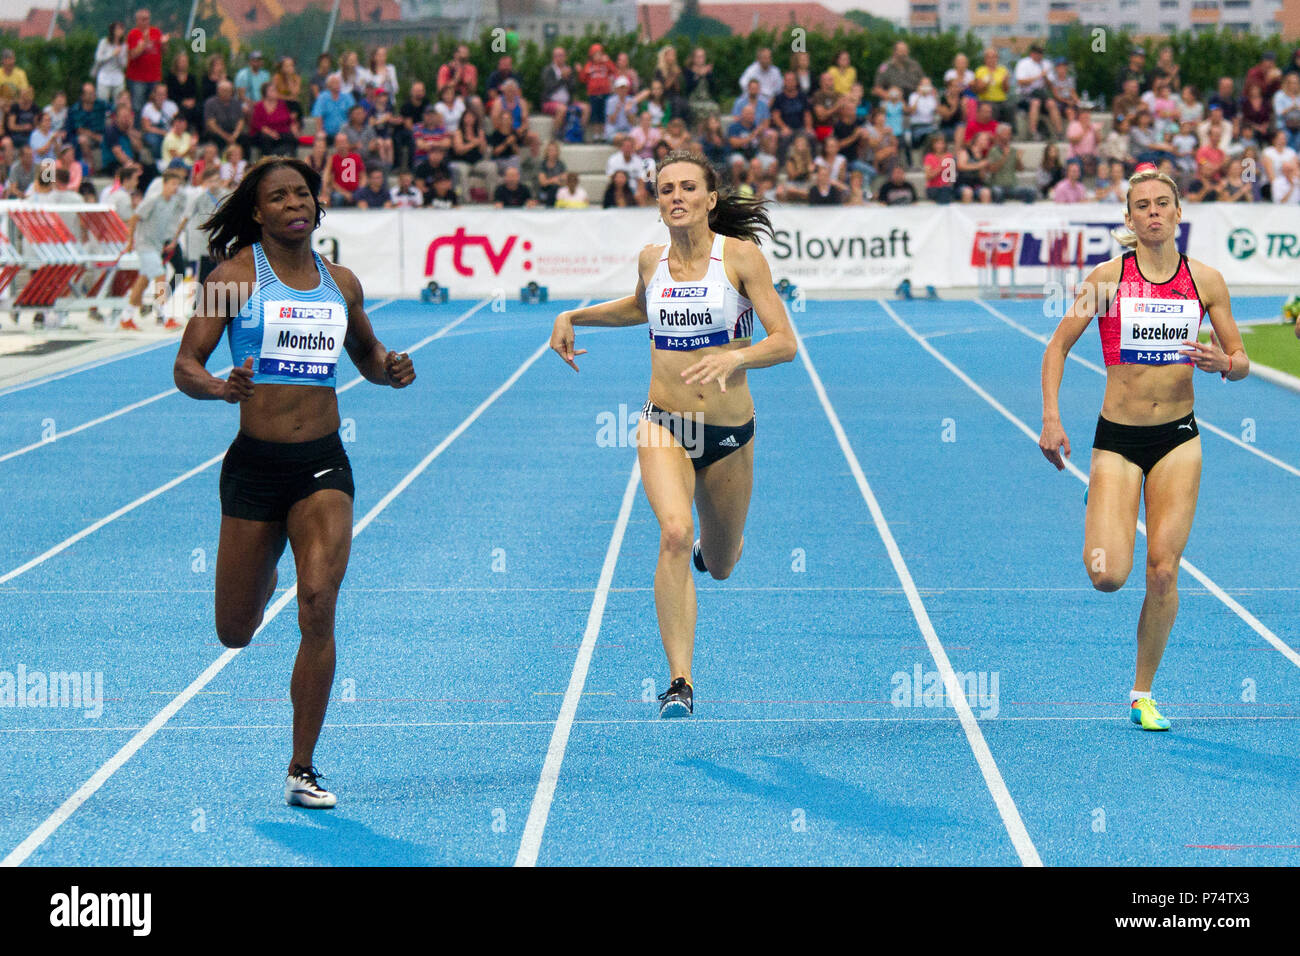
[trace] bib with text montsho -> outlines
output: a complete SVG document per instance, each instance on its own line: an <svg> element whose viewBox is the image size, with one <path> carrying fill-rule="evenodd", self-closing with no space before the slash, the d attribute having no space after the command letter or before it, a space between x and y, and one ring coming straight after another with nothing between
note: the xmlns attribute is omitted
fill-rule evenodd
<svg viewBox="0 0 1300 956"><path fill-rule="evenodd" d="M1191 358L1181 352L1186 341L1196 341L1200 324L1200 302L1195 299L1126 298L1120 300L1120 359L1123 363L1160 365L1173 364L1191 364Z"/></svg>
<svg viewBox="0 0 1300 956"><path fill-rule="evenodd" d="M287 301L268 301L263 304L263 335L257 371L309 381L331 378L342 350L347 329L346 307L341 303L333 302L308 303Z"/></svg>

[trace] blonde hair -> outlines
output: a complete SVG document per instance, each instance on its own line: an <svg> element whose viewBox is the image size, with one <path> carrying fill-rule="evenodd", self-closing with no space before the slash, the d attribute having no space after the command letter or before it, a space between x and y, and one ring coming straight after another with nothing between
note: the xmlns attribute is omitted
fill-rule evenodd
<svg viewBox="0 0 1300 956"><path fill-rule="evenodd" d="M1133 187L1141 183L1149 181L1159 181L1168 187L1172 193L1176 207L1181 208L1179 189L1176 182L1167 175L1156 170L1144 170L1135 174L1129 178L1129 188L1125 195L1126 215L1130 210L1130 203ZM1126 226L1111 230L1111 234L1120 245L1127 249L1135 249L1138 243L1136 234Z"/></svg>

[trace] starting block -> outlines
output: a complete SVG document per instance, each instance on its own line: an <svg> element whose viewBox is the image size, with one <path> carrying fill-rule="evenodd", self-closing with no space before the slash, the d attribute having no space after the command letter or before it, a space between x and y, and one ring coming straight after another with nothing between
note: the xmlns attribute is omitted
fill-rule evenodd
<svg viewBox="0 0 1300 956"><path fill-rule="evenodd" d="M797 294L797 287L786 278L781 278L775 285L775 289L782 299L789 301L793 299Z"/></svg>
<svg viewBox="0 0 1300 956"><path fill-rule="evenodd" d="M449 297L448 290L435 281L430 281L425 288L421 290L420 297L421 301L427 303L435 303L444 304L448 302Z"/></svg>
<svg viewBox="0 0 1300 956"><path fill-rule="evenodd" d="M539 304L548 302L548 287L542 286L535 282L529 282L526 286L521 288L520 293L520 299L523 304Z"/></svg>
<svg viewBox="0 0 1300 956"><path fill-rule="evenodd" d="M914 298L910 279L903 279L895 291L899 298L905 300L910 300ZM939 297L935 286L927 284L924 289L926 293L925 298L931 300L937 300Z"/></svg>

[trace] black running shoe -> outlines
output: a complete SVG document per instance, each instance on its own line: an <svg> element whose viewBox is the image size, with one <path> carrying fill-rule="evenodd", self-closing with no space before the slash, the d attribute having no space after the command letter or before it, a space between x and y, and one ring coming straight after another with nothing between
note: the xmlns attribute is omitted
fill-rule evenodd
<svg viewBox="0 0 1300 956"><path fill-rule="evenodd" d="M692 558L694 566L700 573L707 573L707 569L702 556L700 541L697 539L693 546L692 554Z"/></svg>
<svg viewBox="0 0 1300 956"><path fill-rule="evenodd" d="M660 718L677 718L693 715L693 688L684 677L678 677L672 681L667 691L659 695L657 699L662 701L659 714Z"/></svg>

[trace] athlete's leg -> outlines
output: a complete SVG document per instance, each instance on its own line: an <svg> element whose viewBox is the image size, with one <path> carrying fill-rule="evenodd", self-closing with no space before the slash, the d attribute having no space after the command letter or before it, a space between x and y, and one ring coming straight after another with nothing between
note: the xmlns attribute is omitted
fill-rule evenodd
<svg viewBox="0 0 1300 956"><path fill-rule="evenodd" d="M335 670L335 641L334 626L337 595L346 571L352 536L352 499L345 491L325 488L297 502L290 508L287 525L297 570L297 590L301 639L291 681L291 697L293 705L293 757L290 764L311 767L314 749L324 719Z"/></svg>
<svg viewBox="0 0 1300 956"><path fill-rule="evenodd" d="M284 522L247 520L223 515L220 530L215 583L215 617L218 637L226 647L241 648L246 646L262 620L265 608L273 592L277 578L276 567L285 547L287 531Z"/></svg>
<svg viewBox="0 0 1300 956"><path fill-rule="evenodd" d="M1117 453L1093 448L1085 521L1085 539L1083 559L1093 585L1098 591L1113 592L1123 586L1132 568L1137 519L1141 499L1142 471L1138 466Z"/></svg>
<svg viewBox="0 0 1300 956"><path fill-rule="evenodd" d="M727 578L740 558L743 548L743 534L753 485L754 438L743 447L700 470L696 477L695 502L699 516L701 552L706 567L713 578L720 581Z"/></svg>
<svg viewBox="0 0 1300 956"><path fill-rule="evenodd" d="M691 509L696 480L694 469L682 446L675 441L670 430L642 418L638 428L638 455L643 486L660 526L660 546L654 581L655 599L661 638L668 660L671 679L684 676L690 683L697 608L690 556L694 541L694 523Z"/></svg>
<svg viewBox="0 0 1300 956"><path fill-rule="evenodd" d="M1176 447L1151 468L1145 484L1148 548L1146 571L1147 590L1138 626L1135 690L1150 690L1177 613L1179 601L1177 586L1179 563L1191 529L1197 501L1202 460L1200 438L1196 437Z"/></svg>

